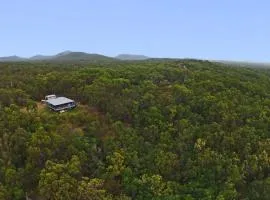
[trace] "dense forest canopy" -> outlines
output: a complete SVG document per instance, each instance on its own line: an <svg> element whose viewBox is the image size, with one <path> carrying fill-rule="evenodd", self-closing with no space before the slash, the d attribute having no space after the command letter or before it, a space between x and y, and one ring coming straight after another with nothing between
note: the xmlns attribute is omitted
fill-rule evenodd
<svg viewBox="0 0 270 200"><path fill-rule="evenodd" d="M149 60L133 62L110 62L87 64L47 63L43 62L35 63L0 63L0 200L18 200L26 198L48 200L97 200L106 199L113 200L144 199L167 200L217 199L221 200L250 199L270 200L270 71L265 69L239 68L228 65L194 60ZM80 105L75 109L61 114L51 111L39 103L48 94L62 95L73 99Z"/></svg>

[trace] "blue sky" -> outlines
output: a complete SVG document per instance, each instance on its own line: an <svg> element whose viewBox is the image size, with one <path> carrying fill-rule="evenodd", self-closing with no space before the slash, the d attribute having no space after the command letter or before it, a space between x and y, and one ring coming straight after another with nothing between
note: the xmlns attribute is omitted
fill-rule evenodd
<svg viewBox="0 0 270 200"><path fill-rule="evenodd" d="M270 18L270 2L265 0L137 0L33 0L0 0L0 56L16 55L23 56L31 56L37 54L54 54L66 50L81 51L104 54L110 56L114 56L120 53L126 53L143 54L154 57L168 57L239 60L251 61L270 62L270 28L269 24Z"/></svg>

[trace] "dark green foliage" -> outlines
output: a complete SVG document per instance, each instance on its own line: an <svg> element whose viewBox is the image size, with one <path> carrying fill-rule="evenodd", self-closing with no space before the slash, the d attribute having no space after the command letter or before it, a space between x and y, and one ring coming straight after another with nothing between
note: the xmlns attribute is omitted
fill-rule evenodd
<svg viewBox="0 0 270 200"><path fill-rule="evenodd" d="M265 69L237 68L204 61L188 60L148 60L135 62L111 62L100 64L20 63L0 63L0 200L23 199L27 196L33 199L76 199L80 200L97 199L115 199L119 200L138 199L172 200L215 199L222 200L245 199L269 199L270 187L270 99L270 71ZM67 96L79 102L78 108L62 114L51 112L39 103L44 96L52 93Z"/></svg>

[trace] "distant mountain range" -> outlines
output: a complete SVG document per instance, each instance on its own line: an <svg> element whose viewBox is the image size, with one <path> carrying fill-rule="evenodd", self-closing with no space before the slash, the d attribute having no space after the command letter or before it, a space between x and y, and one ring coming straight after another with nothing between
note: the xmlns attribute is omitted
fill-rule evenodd
<svg viewBox="0 0 270 200"><path fill-rule="evenodd" d="M95 63L104 61L107 62L115 61L119 60L124 61L130 61L157 60L155 61L162 60L180 60L176 58L175 59L169 58L151 58L144 55L124 54L119 54L119 55L115 57L111 57L99 54L81 52L65 51L54 55L37 55L27 58L16 56L16 55L4 57L0 57L0 62L38 62L42 61L51 62L90 62ZM222 64L229 65L242 67L263 68L270 68L270 63L248 62L235 61L217 60L210 60L213 62L224 63Z"/></svg>
<svg viewBox="0 0 270 200"><path fill-rule="evenodd" d="M24 58L23 58L16 56L10 56L6 57L0 57L0 61L6 62L7 61L22 61L26 59Z"/></svg>
<svg viewBox="0 0 270 200"><path fill-rule="evenodd" d="M151 59L148 57L143 55L123 54L119 54L118 56L114 57L110 57L98 54L93 54L82 52L81 52L64 51L55 55L48 56L44 55L37 55L27 58L20 57L16 56L0 57L0 62L10 62L31 61L105 61L124 60L142 60Z"/></svg>

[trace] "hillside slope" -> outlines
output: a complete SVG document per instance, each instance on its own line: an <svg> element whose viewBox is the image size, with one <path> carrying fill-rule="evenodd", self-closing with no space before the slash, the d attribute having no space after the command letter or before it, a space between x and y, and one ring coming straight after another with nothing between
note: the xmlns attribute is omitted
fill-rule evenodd
<svg viewBox="0 0 270 200"><path fill-rule="evenodd" d="M83 200L91 198L96 199L122 200L167 199L192 200L199 199L212 200L257 199L268 200L270 192L270 70L240 67L205 61L190 60L155 60L102 63L100 68L96 63L83 63L79 62L75 65L69 62L63 64L55 62L31 63L0 63L0 199L25 199L26 194L32 199L72 199ZM44 104L41 110L39 101L45 96L52 93L73 99L79 104L75 109L62 113L51 112ZM72 56L79 60L89 56L84 54L66 52L58 56Z"/></svg>

